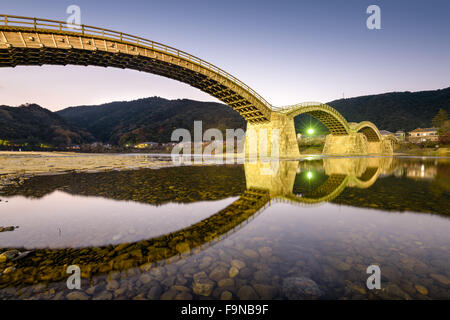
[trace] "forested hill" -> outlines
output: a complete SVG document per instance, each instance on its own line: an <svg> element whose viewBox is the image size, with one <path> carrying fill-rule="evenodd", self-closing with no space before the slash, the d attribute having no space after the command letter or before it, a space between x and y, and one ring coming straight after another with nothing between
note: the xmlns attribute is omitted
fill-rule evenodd
<svg viewBox="0 0 450 320"><path fill-rule="evenodd" d="M158 97L152 97L133 101L108 103L102 105L73 107L62 110L56 113L77 126L85 129L92 133L99 140L114 144L122 144L148 141L167 142L171 140L171 135L174 129L183 128L193 131L194 121L201 120L203 124L203 130L210 128L217 128L224 132L228 128L246 128L245 121L239 114L227 106L219 103L211 102L202 102L185 99L169 100Z"/></svg>
<svg viewBox="0 0 450 320"><path fill-rule="evenodd" d="M15 143L33 145L37 145L46 144L54 146L64 146L74 144L79 144L89 142L94 140L93 136L89 133L76 127L68 122L57 114L35 104L28 104L17 107L12 107L0 105L0 140L4 143Z"/></svg>
<svg viewBox="0 0 450 320"><path fill-rule="evenodd" d="M185 99L169 100L158 97L152 97L131 101L115 102L94 106L71 107L57 112L52 112L34 104L17 107L0 106L0 140L7 140L40 143L47 143L54 146L77 144L93 141L122 145L148 141L169 142L174 129L183 128L193 131L194 120L203 121L203 130L210 128L217 128L223 131L228 128L246 128L246 123L240 115L224 104L212 102L202 102ZM379 129L394 131L401 129L408 131L418 127L430 127L432 119L441 108L450 113L450 88L440 90L413 92L396 92L337 100L327 103L339 111L350 122L370 121L376 124ZM305 130L311 123L304 116L296 118L297 131Z"/></svg>
<svg viewBox="0 0 450 320"><path fill-rule="evenodd" d="M448 88L439 90L412 92L396 92L374 95L363 96L352 98L335 100L327 103L336 109L350 122L358 122L366 120L373 122L379 129L394 131L402 129L407 131L412 130L418 127L430 127L432 118L436 115L440 108L450 113L450 87Z"/></svg>

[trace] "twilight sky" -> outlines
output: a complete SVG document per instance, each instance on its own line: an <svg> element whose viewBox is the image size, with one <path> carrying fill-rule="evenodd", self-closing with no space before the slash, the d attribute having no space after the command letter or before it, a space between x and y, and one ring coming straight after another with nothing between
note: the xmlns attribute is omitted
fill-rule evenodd
<svg viewBox="0 0 450 320"><path fill-rule="evenodd" d="M195 0L129 0L125 1L95 0L53 0L0 0L0 14L21 15L67 21L66 7L73 4L80 6L82 23L129 33L163 43L193 54L222 68L249 85L274 105L279 106L308 101L327 102L339 98L395 91L417 91L450 87L450 0L415 1L411 0L382 1L370 0L319 0L313 1L211 0L207 1ZM187 98L205 101L218 100L188 85L158 76L136 71L96 67L58 66L0 68L0 105L17 105L34 102L54 111L69 106L101 103L120 100L129 100L157 95L168 99ZM370 30L365 26L368 15L365 10L371 3L381 7L381 30Z"/></svg>

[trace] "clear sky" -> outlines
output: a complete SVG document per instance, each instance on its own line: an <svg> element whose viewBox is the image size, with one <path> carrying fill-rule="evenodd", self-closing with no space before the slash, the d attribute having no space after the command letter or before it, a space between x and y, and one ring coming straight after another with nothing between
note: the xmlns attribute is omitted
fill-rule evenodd
<svg viewBox="0 0 450 320"><path fill-rule="evenodd" d="M157 0L128 1L84 0L55 1L45 0L0 0L0 13L53 19L67 21L66 7L73 4L80 6L82 23L129 33L167 44L195 55L222 68L249 85L274 105L278 106L307 101L327 102L339 98L395 91L413 91L437 89L450 86L450 0L423 1L401 0L379 1L373 0L257 1L235 0ZM135 71L95 67L57 66L0 68L0 104L17 105L32 101L54 111L69 106L133 99L157 95L167 98L187 98L205 101L218 100L190 86L165 78ZM381 9L381 30L370 30L366 27L367 7L376 3Z"/></svg>

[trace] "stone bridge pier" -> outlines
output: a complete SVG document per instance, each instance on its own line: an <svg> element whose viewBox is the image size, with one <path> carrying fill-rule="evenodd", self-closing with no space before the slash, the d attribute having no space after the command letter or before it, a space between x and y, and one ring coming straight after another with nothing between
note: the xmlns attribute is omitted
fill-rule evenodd
<svg viewBox="0 0 450 320"><path fill-rule="evenodd" d="M303 104L280 108L274 108L270 115L269 121L260 123L248 123L245 144L245 156L249 158L259 157L260 158L298 158L300 155L295 129L294 120L295 116L305 113L310 115L317 119L325 125L331 133L326 136L323 150L323 154L335 155L357 155L380 154L393 154L393 140L391 139L382 137L378 129L373 123L366 121L359 123L348 123L345 119L338 111L331 107L324 104L316 103L305 103Z"/></svg>

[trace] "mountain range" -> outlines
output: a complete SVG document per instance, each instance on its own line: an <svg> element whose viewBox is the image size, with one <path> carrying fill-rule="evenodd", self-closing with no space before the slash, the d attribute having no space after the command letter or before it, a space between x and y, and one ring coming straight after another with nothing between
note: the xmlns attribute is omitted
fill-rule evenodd
<svg viewBox="0 0 450 320"><path fill-rule="evenodd" d="M228 128L245 128L246 124L242 117L224 104L212 102L202 102L186 99L169 100L158 97L151 97L130 101L120 101L98 105L70 107L56 112L52 112L35 104L16 107L0 106L0 140L34 143L43 143L57 146L86 143L96 141L117 145L148 141L167 142L171 140L171 134L175 128L185 128L193 132L194 120L202 120L203 130L214 128L224 131ZM408 131L418 127L430 127L432 118L441 108L450 113L450 87L445 89L415 92L395 92L330 101L328 104L336 109L350 122L371 121L380 129L392 131L401 130ZM302 131L305 122L312 123L325 132L325 127L318 124L316 120L304 114L295 119L297 131Z"/></svg>

